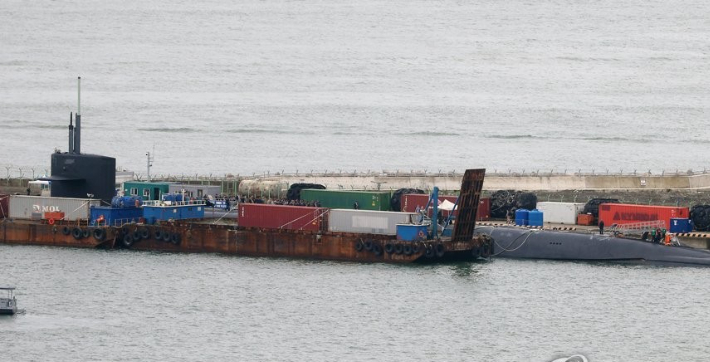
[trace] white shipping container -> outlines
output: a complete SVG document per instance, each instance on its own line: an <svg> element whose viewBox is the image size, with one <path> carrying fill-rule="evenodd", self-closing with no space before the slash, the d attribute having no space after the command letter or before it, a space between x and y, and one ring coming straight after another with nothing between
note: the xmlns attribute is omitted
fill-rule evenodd
<svg viewBox="0 0 710 362"><path fill-rule="evenodd" d="M25 219L31 219L33 214L43 216L45 212L65 212L65 220L88 219L90 216L90 206L100 206L102 200L96 199L64 198L41 196L11 195L9 205L9 214L10 218Z"/></svg>
<svg viewBox="0 0 710 362"><path fill-rule="evenodd" d="M340 232L367 233L389 235L396 235L396 224L406 224L410 223L417 218L415 213L365 210L337 209L330 209L329 214L328 227L329 231Z"/></svg>
<svg viewBox="0 0 710 362"><path fill-rule="evenodd" d="M543 212L544 223L553 223L568 224L572 225L576 224L577 219L577 215L583 211L585 203L548 202L537 202L537 209Z"/></svg>

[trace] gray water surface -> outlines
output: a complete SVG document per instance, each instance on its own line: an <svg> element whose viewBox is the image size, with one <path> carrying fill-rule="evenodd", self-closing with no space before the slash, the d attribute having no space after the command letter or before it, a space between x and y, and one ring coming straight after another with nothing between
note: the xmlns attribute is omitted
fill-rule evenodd
<svg viewBox="0 0 710 362"><path fill-rule="evenodd" d="M710 297L707 268L692 268L562 262L496 260L491 262L425 266L405 266L237 257L208 254L179 254L0 245L0 267L3 271L3 283L18 285L17 301L27 314L0 318L0 330L4 332L3 355L9 361L203 361L232 360L267 361L548 361L557 356L583 353L593 361L641 360L646 361L702 361L710 352L707 342L710 320L705 305Z"/></svg>

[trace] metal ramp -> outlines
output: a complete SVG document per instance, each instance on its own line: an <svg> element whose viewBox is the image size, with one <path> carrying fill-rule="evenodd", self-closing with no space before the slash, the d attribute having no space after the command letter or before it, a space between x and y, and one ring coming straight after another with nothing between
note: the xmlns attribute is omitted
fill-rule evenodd
<svg viewBox="0 0 710 362"><path fill-rule="evenodd" d="M465 171L462 181L457 207L458 211L451 240L454 242L460 241L464 242L469 241L473 238L477 211L479 205L481 192L485 176L485 169L470 169Z"/></svg>
<svg viewBox="0 0 710 362"><path fill-rule="evenodd" d="M607 230L612 233L623 233L625 234L634 232L641 233L645 231L649 231L657 229L661 229L665 228L665 222L662 220L655 220L653 221L647 221L634 223L622 224L615 224L609 227Z"/></svg>

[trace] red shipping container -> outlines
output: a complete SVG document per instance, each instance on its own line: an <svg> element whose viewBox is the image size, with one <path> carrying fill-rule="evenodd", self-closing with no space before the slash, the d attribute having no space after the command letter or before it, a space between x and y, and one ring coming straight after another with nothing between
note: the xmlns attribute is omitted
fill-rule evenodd
<svg viewBox="0 0 710 362"><path fill-rule="evenodd" d="M593 225L594 221L594 216L591 214L579 214L577 217L577 224L580 225L584 225L588 226L589 225Z"/></svg>
<svg viewBox="0 0 710 362"><path fill-rule="evenodd" d="M323 208L296 206L265 204L243 203L238 204L238 214L237 218L239 226L247 227L280 229L317 231L322 229L324 221L327 217L327 208Z"/></svg>
<svg viewBox="0 0 710 362"><path fill-rule="evenodd" d="M478 207L476 220L479 221L486 221L490 219L490 198L481 198Z"/></svg>
<svg viewBox="0 0 710 362"><path fill-rule="evenodd" d="M415 212L418 206L421 210L421 208L425 207L429 199L429 194L404 194L400 201L401 211L406 212ZM490 220L490 198L481 198L478 209L476 221ZM442 202L446 199L454 204L457 200L457 196L439 196L439 201ZM449 213L448 211L442 211L443 217L448 217ZM431 209L427 215L431 216ZM454 215L458 214L455 210Z"/></svg>
<svg viewBox="0 0 710 362"><path fill-rule="evenodd" d="M9 216L9 201L10 195L2 194L0 194L0 219L5 218Z"/></svg>
<svg viewBox="0 0 710 362"><path fill-rule="evenodd" d="M664 222L666 229L670 229L670 218L689 218L689 209L685 207L652 206L644 205L622 204L601 204L599 207L599 220L604 222L605 226L610 226L614 224L626 224L646 222L660 220Z"/></svg>

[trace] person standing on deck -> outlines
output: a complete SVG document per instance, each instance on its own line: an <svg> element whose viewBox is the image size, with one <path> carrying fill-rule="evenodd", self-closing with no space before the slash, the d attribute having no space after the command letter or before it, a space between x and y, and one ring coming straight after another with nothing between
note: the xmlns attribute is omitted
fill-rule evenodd
<svg viewBox="0 0 710 362"><path fill-rule="evenodd" d="M599 232L601 236L604 232L604 227L605 225L603 220L600 220L599 223Z"/></svg>

